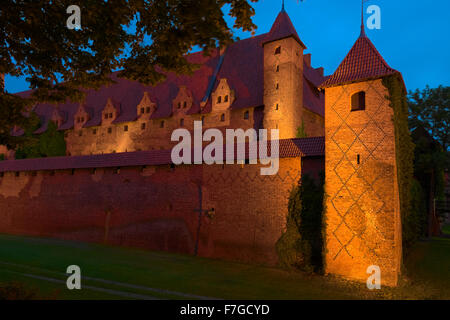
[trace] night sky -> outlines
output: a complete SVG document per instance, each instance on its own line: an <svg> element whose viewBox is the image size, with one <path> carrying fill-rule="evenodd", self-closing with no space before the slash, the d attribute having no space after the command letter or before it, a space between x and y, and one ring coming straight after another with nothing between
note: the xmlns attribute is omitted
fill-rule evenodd
<svg viewBox="0 0 450 320"><path fill-rule="evenodd" d="M418 0L370 0L365 3L365 9L370 5L378 5L381 10L381 30L366 30L368 36L391 67L403 73L408 90L413 90L417 88L424 88L427 84L434 88L439 85L450 86L450 79L450 39L449 35L450 27L450 0L434 0L430 1ZM324 67L326 75L333 73L344 58L359 35L360 27L361 0L306 0L302 2L295 0L286 0L286 9L301 39L308 48L304 53L312 53L312 63L314 67ZM256 35L268 32L281 8L281 0L261 0L253 5L256 11L254 22L258 27ZM6 76L6 89L10 92L19 92L29 89L25 79ZM251 35L236 31L236 36L247 38ZM232 21L228 19L231 26Z"/></svg>

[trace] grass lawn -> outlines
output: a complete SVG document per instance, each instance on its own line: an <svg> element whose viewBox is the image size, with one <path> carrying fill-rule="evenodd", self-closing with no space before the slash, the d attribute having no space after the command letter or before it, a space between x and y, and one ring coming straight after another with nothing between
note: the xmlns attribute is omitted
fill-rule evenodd
<svg viewBox="0 0 450 320"><path fill-rule="evenodd" d="M57 240L0 235L0 283L16 281L36 290L39 298L48 299L191 299L201 298L244 299L386 299L390 298L423 299L450 299L450 276L450 239L436 239L432 241L419 243L413 255L406 261L408 273L398 288L385 288L370 292L364 285L328 276L327 277L297 272L290 272L274 268L180 255L106 246L100 245ZM67 278L65 271L68 265L79 265L82 273L82 290L67 290L65 283Z"/></svg>

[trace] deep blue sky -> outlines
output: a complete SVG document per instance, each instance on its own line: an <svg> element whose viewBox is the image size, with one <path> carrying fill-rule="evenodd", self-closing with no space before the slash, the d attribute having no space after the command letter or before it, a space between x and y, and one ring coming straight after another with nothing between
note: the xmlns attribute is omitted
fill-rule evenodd
<svg viewBox="0 0 450 320"><path fill-rule="evenodd" d="M374 4L381 8L381 30L367 30L368 35L390 66L402 72L408 89L424 88L428 83L432 88L441 84L446 86L450 86L450 1L446 0L370 0L365 3L365 7ZM286 9L300 37L307 47L306 53L312 53L312 66L325 68L325 74L333 73L352 46L359 34L361 4L361 0L306 0L302 2L295 0L286 0ZM281 8L281 0L259 0L257 4L252 4L256 10L255 23L258 27L255 34L260 34L268 32ZM17 92L29 89L25 79L17 79L6 76L6 89L10 92ZM246 38L251 35L240 32L235 32L238 37Z"/></svg>

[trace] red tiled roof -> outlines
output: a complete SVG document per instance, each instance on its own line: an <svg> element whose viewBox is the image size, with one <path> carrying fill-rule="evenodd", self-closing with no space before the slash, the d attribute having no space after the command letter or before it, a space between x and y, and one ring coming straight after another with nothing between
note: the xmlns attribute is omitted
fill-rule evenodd
<svg viewBox="0 0 450 320"><path fill-rule="evenodd" d="M328 78L322 83L320 87L323 88L346 84L370 79L374 79L397 73L397 71L391 68L385 61L368 37L362 34L355 43L352 48L333 75Z"/></svg>
<svg viewBox="0 0 450 320"><path fill-rule="evenodd" d="M207 95L211 86L215 91L221 78L226 78L229 85L235 93L236 98L230 108L235 109L263 106L264 86L264 50L261 44L280 38L292 36L301 42L286 12L281 12L278 16L271 31L266 34L238 41L230 45L222 55L219 50L215 50L210 56L204 56L202 52L190 54L187 60L201 66L191 75L178 75L168 72L166 81L154 86L147 86L133 80L118 78L118 72L112 74L112 79L117 83L94 90L88 90L84 104L89 114L89 119L83 127L97 126L101 124L103 110L109 98L120 106L120 113L113 123L131 122L137 120L137 108L146 91L152 101L156 103L156 111L151 115L151 119L167 118L172 115L172 106L181 86L185 86L192 95L194 104L186 114L205 113L211 112L211 98L202 109L200 105ZM304 92L304 106L313 112L323 115L324 106L323 97L317 96L305 81ZM63 124L58 130L67 130L74 127L74 117L80 104L69 101L59 105L59 110L65 115ZM36 105L34 110L42 120L42 126L36 133L43 133L47 128L47 123L51 119L55 105L44 103ZM324 79L322 71L306 66L304 73L305 78L317 87ZM30 96L31 90L17 94L24 97Z"/></svg>
<svg viewBox="0 0 450 320"><path fill-rule="evenodd" d="M266 39L264 39L264 43L266 43L282 39L287 38L291 36L295 38L306 50L306 47L300 39L293 25L291 20L286 11L282 10L277 17Z"/></svg>
<svg viewBox="0 0 450 320"><path fill-rule="evenodd" d="M120 153L97 155L45 158L18 160L12 160L0 161L0 172L38 171L53 170L78 169L105 168L121 167L140 166L154 166L171 164L171 150L155 150L151 151L145 151L124 153ZM317 138L288 139L279 141L279 158L302 157L324 156L324 137L315 137ZM270 144L268 141L268 153L270 156ZM248 157L248 148L246 148L246 154ZM226 151L226 145L223 150Z"/></svg>

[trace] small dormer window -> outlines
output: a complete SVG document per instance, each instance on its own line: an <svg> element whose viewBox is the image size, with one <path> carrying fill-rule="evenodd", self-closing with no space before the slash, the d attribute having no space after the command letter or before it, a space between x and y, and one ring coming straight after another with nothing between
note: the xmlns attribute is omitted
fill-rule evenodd
<svg viewBox="0 0 450 320"><path fill-rule="evenodd" d="M229 98L229 97L227 94L224 98L224 102L228 102Z"/></svg>
<svg viewBox="0 0 450 320"><path fill-rule="evenodd" d="M146 109L146 113L149 114L151 109L152 108L148 107Z"/></svg>
<svg viewBox="0 0 450 320"><path fill-rule="evenodd" d="M145 109L143 108L141 108L140 113L143 114L144 114Z"/></svg>
<svg viewBox="0 0 450 320"><path fill-rule="evenodd" d="M113 113L110 113L109 116L110 119L114 118L113 117Z"/></svg>
<svg viewBox="0 0 450 320"><path fill-rule="evenodd" d="M128 132L128 128L129 130L128 125L125 125L124 127L124 131L127 132Z"/></svg>
<svg viewBox="0 0 450 320"><path fill-rule="evenodd" d="M141 130L145 130L146 127L146 123L142 123L141 126Z"/></svg>
<svg viewBox="0 0 450 320"><path fill-rule="evenodd" d="M352 95L351 100L351 111L356 111L365 110L366 102L365 96L365 92L363 90Z"/></svg>
<svg viewBox="0 0 450 320"><path fill-rule="evenodd" d="M178 109L181 109L181 102L179 102L178 105Z"/></svg>
<svg viewBox="0 0 450 320"><path fill-rule="evenodd" d="M275 55L277 55L281 54L281 46L280 46L276 48L275 51Z"/></svg>
<svg viewBox="0 0 450 320"><path fill-rule="evenodd" d="M112 129L110 126L107 131L109 135L110 134L112 133Z"/></svg>
<svg viewBox="0 0 450 320"><path fill-rule="evenodd" d="M222 101L222 97L220 95L217 100L217 102L219 105Z"/></svg>
<svg viewBox="0 0 450 320"><path fill-rule="evenodd" d="M186 108L187 107L187 103L188 102L184 101L183 106L183 108Z"/></svg>

